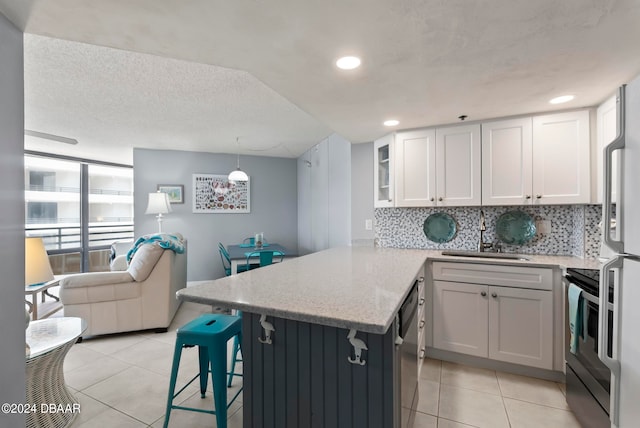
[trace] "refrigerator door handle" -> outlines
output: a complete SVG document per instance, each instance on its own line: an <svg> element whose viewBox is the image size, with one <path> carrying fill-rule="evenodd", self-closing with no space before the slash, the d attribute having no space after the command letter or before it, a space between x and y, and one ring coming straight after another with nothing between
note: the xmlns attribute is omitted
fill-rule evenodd
<svg viewBox="0 0 640 428"><path fill-rule="evenodd" d="M609 345L608 331L609 329L609 321L608 310L599 310L598 347L598 358L613 372L619 372L620 365L618 360L614 358L616 353L610 358L607 353ZM602 265L600 273L599 292L599 308L608 308L609 286L611 271L614 268L621 268L623 264L624 255L617 254L611 259L606 262ZM613 309L614 319L616 318L619 310L619 302L614 295ZM615 294L619 295L619 284L616 284L616 290ZM613 331L613 337L616 337L617 331Z"/></svg>
<svg viewBox="0 0 640 428"><path fill-rule="evenodd" d="M615 253L624 253L624 242L621 240L612 239L611 234L612 190L612 177L613 171L612 164L614 151L624 149L625 145L625 84L618 89L617 100L618 108L616 109L617 129L617 133L616 137L610 144L606 145L603 151L604 157L603 174L604 178L603 197L603 243ZM619 223L618 228L623 227Z"/></svg>
<svg viewBox="0 0 640 428"><path fill-rule="evenodd" d="M620 362L617 358L617 351L613 346L617 341L616 339L612 345L613 350L611 358L608 356L609 340L609 312L608 307L609 287L611 268L622 268L625 255L617 254L614 257L603 264L600 270L599 295L598 346L598 358L611 370L610 403L610 419L613 425L611 426L618 426L618 409L620 381ZM613 314L614 323L613 328L612 340L618 336L618 324L615 320L617 319L620 305L618 297L620 294L620 285L618 282L614 291ZM601 308L607 308L605 311Z"/></svg>

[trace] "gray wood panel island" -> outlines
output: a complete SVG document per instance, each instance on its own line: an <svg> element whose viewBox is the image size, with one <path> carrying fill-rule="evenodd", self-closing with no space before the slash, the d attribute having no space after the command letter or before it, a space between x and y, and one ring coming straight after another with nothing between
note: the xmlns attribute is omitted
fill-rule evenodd
<svg viewBox="0 0 640 428"><path fill-rule="evenodd" d="M327 250L214 281L203 281L178 292L177 297L182 300L241 310L243 314L243 427L400 427L402 409L400 405L400 360L396 351L397 327L396 316L417 277L424 276L425 251L362 247L346 247Z"/></svg>

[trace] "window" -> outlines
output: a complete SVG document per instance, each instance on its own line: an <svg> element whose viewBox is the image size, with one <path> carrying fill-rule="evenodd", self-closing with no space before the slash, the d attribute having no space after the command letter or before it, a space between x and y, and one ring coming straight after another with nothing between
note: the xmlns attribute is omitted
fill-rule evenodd
<svg viewBox="0 0 640 428"><path fill-rule="evenodd" d="M55 179L56 175L55 172L48 171L31 170L29 173L29 190L39 190L43 191L48 190L55 190Z"/></svg>
<svg viewBox="0 0 640 428"><path fill-rule="evenodd" d="M133 240L133 168L125 166L106 164L86 160L60 157L28 152L25 156L25 218L27 236L42 236L55 274L109 270L109 248L114 241Z"/></svg>
<svg viewBox="0 0 640 428"><path fill-rule="evenodd" d="M53 202L27 202L27 218L33 223L55 223L57 220L57 203Z"/></svg>

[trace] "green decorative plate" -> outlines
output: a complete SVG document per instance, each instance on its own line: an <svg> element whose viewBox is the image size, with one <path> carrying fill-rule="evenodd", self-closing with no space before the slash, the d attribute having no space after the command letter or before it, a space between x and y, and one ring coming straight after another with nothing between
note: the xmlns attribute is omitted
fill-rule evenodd
<svg viewBox="0 0 640 428"><path fill-rule="evenodd" d="M423 229L427 238L432 241L438 243L443 243L451 241L456 234L457 229L455 220L448 214L440 212L429 215L424 223Z"/></svg>
<svg viewBox="0 0 640 428"><path fill-rule="evenodd" d="M504 243L509 244L521 245L531 240L536 235L536 229L534 221L527 213L517 210L513 211L508 211L502 214L498 219L496 223L496 233L498 238Z"/></svg>

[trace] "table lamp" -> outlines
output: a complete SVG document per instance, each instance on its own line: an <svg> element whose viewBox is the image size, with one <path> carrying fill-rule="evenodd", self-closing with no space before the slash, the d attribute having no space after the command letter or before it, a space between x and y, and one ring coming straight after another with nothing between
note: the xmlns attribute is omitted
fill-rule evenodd
<svg viewBox="0 0 640 428"><path fill-rule="evenodd" d="M47 252L46 252L43 241L41 237L25 237L25 287L29 286L38 285L53 280L54 276L50 264ZM30 317L28 310L25 307L26 327L29 325ZM26 355L29 355L29 345L25 343L26 347Z"/></svg>
<svg viewBox="0 0 640 428"><path fill-rule="evenodd" d="M172 211L170 203L167 194L163 192L156 192L154 193L149 193L148 204L145 214L155 214L158 222L159 228L159 233L162 233L162 225L163 215Z"/></svg>
<svg viewBox="0 0 640 428"><path fill-rule="evenodd" d="M43 241L41 237L27 237L25 240L25 286L38 285L53 280L54 276L50 264L47 252L46 252Z"/></svg>

